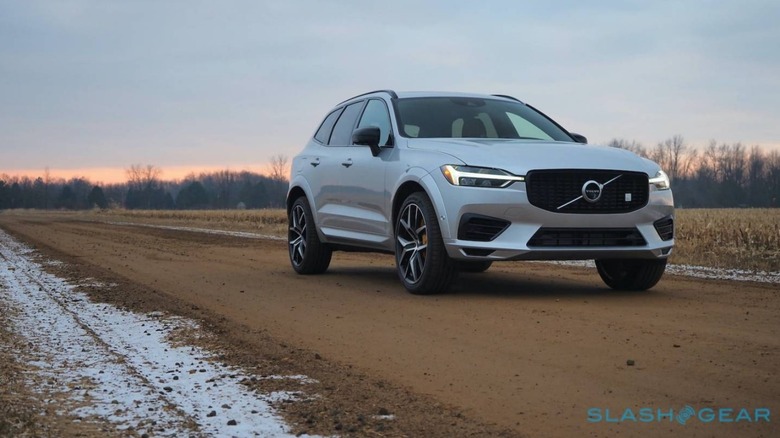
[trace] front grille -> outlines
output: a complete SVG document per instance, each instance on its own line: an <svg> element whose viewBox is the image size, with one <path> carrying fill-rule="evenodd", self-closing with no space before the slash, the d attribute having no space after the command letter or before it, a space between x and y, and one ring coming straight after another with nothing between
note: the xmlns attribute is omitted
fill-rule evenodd
<svg viewBox="0 0 780 438"><path fill-rule="evenodd" d="M649 194L648 176L644 173L636 172L605 170L565 170L536 170L528 172L526 176L526 188L529 202L536 207L553 212L586 214L591 213L623 213L637 210L647 205ZM576 198L583 196L583 187L587 182L592 181L602 185L610 180L614 180L602 188L601 197L595 202L588 202L582 198L572 202Z"/></svg>
<svg viewBox="0 0 780 438"><path fill-rule="evenodd" d="M466 214L461 217L458 230L458 239L462 240L479 241L491 241L504 231L509 226L510 222L500 219L490 217L471 214Z"/></svg>
<svg viewBox="0 0 780 438"><path fill-rule="evenodd" d="M620 247L643 246L647 244L641 233L635 228L594 228L590 229L582 228L540 228L528 242L529 247Z"/></svg>
<svg viewBox="0 0 780 438"><path fill-rule="evenodd" d="M666 241L671 240L674 236L674 222L672 216L668 216L654 222L654 226L661 240Z"/></svg>

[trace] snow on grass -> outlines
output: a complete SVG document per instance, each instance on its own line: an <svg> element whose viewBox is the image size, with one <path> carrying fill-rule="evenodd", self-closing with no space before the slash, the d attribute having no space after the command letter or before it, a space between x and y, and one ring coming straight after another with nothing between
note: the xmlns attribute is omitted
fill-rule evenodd
<svg viewBox="0 0 780 438"><path fill-rule="evenodd" d="M157 312L144 315L121 310L107 304L95 303L66 281L44 271L41 265L31 260L31 249L19 243L0 229L0 297L11 309L12 330L28 342L29 351L20 353L20 359L36 370L28 379L59 413L80 417L84 421L110 421L120 430L133 430L140 435L145 433L155 436L247 436L279 437L290 436L288 427L270 406L275 401L293 398L301 394L281 391L261 396L239 383L249 377L246 373L211 360L211 354L196 347L174 347L166 339L174 329L198 328L195 322ZM305 376L272 376L272 378L298 380L301 384L315 382Z"/></svg>

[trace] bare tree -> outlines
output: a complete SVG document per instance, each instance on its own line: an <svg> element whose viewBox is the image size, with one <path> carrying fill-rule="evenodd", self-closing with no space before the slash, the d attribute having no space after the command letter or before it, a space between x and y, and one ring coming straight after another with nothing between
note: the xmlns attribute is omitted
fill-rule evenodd
<svg viewBox="0 0 780 438"><path fill-rule="evenodd" d="M748 158L747 170L748 174L746 186L747 190L748 204L752 206L769 204L769 193L765 184L767 180L766 172L767 158L758 146L753 146L750 151Z"/></svg>
<svg viewBox="0 0 780 438"><path fill-rule="evenodd" d="M236 178L236 174L228 169L222 171L218 171L214 174L214 178L218 192L217 203L219 207L226 208L231 208L231 203L232 187L234 184Z"/></svg>
<svg viewBox="0 0 780 438"><path fill-rule="evenodd" d="M773 150L766 156L765 167L765 183L768 190L768 205L771 207L780 207L780 152Z"/></svg>
<svg viewBox="0 0 780 438"><path fill-rule="evenodd" d="M130 166L126 171L129 186L141 190L153 188L159 181L162 174L162 170L156 166L148 164L148 165L135 164Z"/></svg>
<svg viewBox="0 0 780 438"><path fill-rule="evenodd" d="M290 173L289 164L288 166L289 160L287 156L282 154L276 154L271 159L271 165L270 178L276 181L284 182L288 182L288 176Z"/></svg>
<svg viewBox="0 0 780 438"><path fill-rule="evenodd" d="M138 207L151 208L153 193L160 183L160 178L162 174L162 170L154 165L147 165L135 164L130 166L126 171L128 182L128 194L126 202L129 208L136 208Z"/></svg>
<svg viewBox="0 0 780 438"><path fill-rule="evenodd" d="M624 149L631 151L638 155L643 157L647 157L647 152L642 144L634 140L628 141L629 140L615 138L610 141L607 145L613 147Z"/></svg>
<svg viewBox="0 0 780 438"><path fill-rule="evenodd" d="M675 181L680 176L684 174L684 169L689 166L685 163L688 148L685 144L682 135L676 135L656 145L650 157L654 161L658 163L668 174L671 181Z"/></svg>
<svg viewBox="0 0 780 438"><path fill-rule="evenodd" d="M49 188L51 184L51 178L50 171L48 166L46 166L44 172L44 179L43 177L44 185L44 208L48 210L50 205L49 198Z"/></svg>

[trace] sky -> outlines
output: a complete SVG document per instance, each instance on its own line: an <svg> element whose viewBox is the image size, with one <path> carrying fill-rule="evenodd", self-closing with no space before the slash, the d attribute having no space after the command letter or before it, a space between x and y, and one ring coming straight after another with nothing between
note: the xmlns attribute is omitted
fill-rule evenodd
<svg viewBox="0 0 780 438"><path fill-rule="evenodd" d="M453 91L508 94L534 105L571 131L586 135L591 143L604 143L618 137L651 146L679 133L690 145L702 147L712 140L780 149L780 3L776 1L424 1L220 1L0 0L0 174L41 175L47 167L53 176L86 176L95 181L111 182L125 180L124 170L133 164L151 164L162 168L164 180L203 170L264 170L273 155L294 156L306 143L326 113L341 100L374 89Z"/></svg>

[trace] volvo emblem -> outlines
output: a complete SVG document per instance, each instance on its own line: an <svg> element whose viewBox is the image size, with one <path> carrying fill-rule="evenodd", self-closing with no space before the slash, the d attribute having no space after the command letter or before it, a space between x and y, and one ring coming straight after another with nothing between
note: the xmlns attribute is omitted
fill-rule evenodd
<svg viewBox="0 0 780 438"><path fill-rule="evenodd" d="M584 200L590 203L595 203L601 198L603 185L593 180L589 180L583 185L581 190L582 196Z"/></svg>
<svg viewBox="0 0 780 438"><path fill-rule="evenodd" d="M601 184L594 180L590 180L584 183L581 189L581 195L557 207L557 210L561 210L567 206L576 202L582 199L589 203L595 203L599 201L602 195L604 187L621 177L623 175L619 175ZM627 202L631 199L627 197Z"/></svg>

